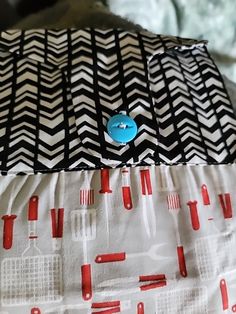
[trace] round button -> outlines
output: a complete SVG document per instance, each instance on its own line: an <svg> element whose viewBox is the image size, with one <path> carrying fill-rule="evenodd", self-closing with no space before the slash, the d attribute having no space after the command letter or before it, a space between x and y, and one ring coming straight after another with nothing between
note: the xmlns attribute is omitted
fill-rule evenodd
<svg viewBox="0 0 236 314"><path fill-rule="evenodd" d="M113 140L119 143L124 144L129 142L134 139L137 133L137 126L135 122L131 117L121 114L117 114L109 119L107 126L108 133Z"/></svg>

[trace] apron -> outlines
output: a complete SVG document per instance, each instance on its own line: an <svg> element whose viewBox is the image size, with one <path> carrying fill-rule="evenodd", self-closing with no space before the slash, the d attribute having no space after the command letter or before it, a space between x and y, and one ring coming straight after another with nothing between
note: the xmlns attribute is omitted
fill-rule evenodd
<svg viewBox="0 0 236 314"><path fill-rule="evenodd" d="M131 32L113 29L67 29L63 30L50 30L4 31L0 33L0 214L0 310L1 314L91 313L164 314L169 313L194 314L236 312L236 223L235 218L236 188L236 122L231 103L220 73L207 50L207 42L142 32ZM108 135L107 124L110 118L119 113L129 116L136 122L138 130L136 137L124 146L116 142Z"/></svg>

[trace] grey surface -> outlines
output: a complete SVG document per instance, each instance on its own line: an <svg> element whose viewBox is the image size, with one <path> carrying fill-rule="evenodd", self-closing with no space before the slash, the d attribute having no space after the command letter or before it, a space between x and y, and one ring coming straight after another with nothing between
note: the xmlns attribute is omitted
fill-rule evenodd
<svg viewBox="0 0 236 314"><path fill-rule="evenodd" d="M144 0L108 0L112 11L130 19L134 22L139 24L155 33L168 34L182 37L186 37L200 39L205 39L209 41L209 50L214 53L215 59L222 72L236 82L236 0Z"/></svg>
<svg viewBox="0 0 236 314"><path fill-rule="evenodd" d="M0 0L0 29L5 29L16 23L19 19L19 17L16 12L14 8L14 7L11 6L7 0Z"/></svg>
<svg viewBox="0 0 236 314"><path fill-rule="evenodd" d="M227 90L232 103L235 114L236 114L236 83L230 80L225 76L223 76L223 77L225 84Z"/></svg>
<svg viewBox="0 0 236 314"><path fill-rule="evenodd" d="M142 30L141 26L136 25L119 16L112 14L103 6L93 0L60 0L55 6L46 9L37 14L31 15L25 19L13 26L16 28L22 29L43 28L67 28L74 27L78 28L91 27L118 28L129 29Z"/></svg>

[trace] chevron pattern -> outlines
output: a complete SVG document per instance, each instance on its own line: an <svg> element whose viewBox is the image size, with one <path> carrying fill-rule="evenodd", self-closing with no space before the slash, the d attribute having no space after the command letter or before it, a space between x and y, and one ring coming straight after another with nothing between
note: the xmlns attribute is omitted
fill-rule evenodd
<svg viewBox="0 0 236 314"><path fill-rule="evenodd" d="M0 75L1 79L0 90L1 99L0 104L0 112L1 110L0 119L0 166L3 167L7 167L3 165L5 161L6 163L5 150L7 144L6 140L7 132L7 126L9 122L9 115L10 109L12 105L11 100L12 88L13 66L13 59L12 55L7 52L1 51L0 52Z"/></svg>
<svg viewBox="0 0 236 314"><path fill-rule="evenodd" d="M179 51L171 49L164 54L154 56L149 63L149 71L151 75L151 85L156 104L156 112L159 123L160 142L159 149L159 155L156 156L168 163L179 163L184 161L188 163L200 163L229 162L235 159L235 145L236 135L235 130L236 122L231 104L219 72L212 60L210 59L205 46L195 49L191 49Z"/></svg>
<svg viewBox="0 0 236 314"><path fill-rule="evenodd" d="M118 30L106 30L90 29L72 30L52 30L2 31L0 36L0 168L2 173L50 172L54 171L80 169L94 169L104 167L117 167L134 165L192 163L223 163L234 162L236 157L236 123L231 104L218 69L209 55L204 41L157 35L146 32L135 33ZM120 112L130 115L138 124L138 133L134 141L124 146L114 143L107 133L106 126L110 117Z"/></svg>

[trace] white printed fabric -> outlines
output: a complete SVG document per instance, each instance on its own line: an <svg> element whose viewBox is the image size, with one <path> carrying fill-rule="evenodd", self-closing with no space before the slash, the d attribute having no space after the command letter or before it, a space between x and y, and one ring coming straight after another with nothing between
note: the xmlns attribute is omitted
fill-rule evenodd
<svg viewBox="0 0 236 314"><path fill-rule="evenodd" d="M1 177L1 231L1 253L0 257L1 269L1 313L121 313L182 313L223 313L228 309L234 311L236 306L236 262L235 207L236 165L183 166L158 166L95 170L90 171ZM9 227L11 221L14 228Z"/></svg>

